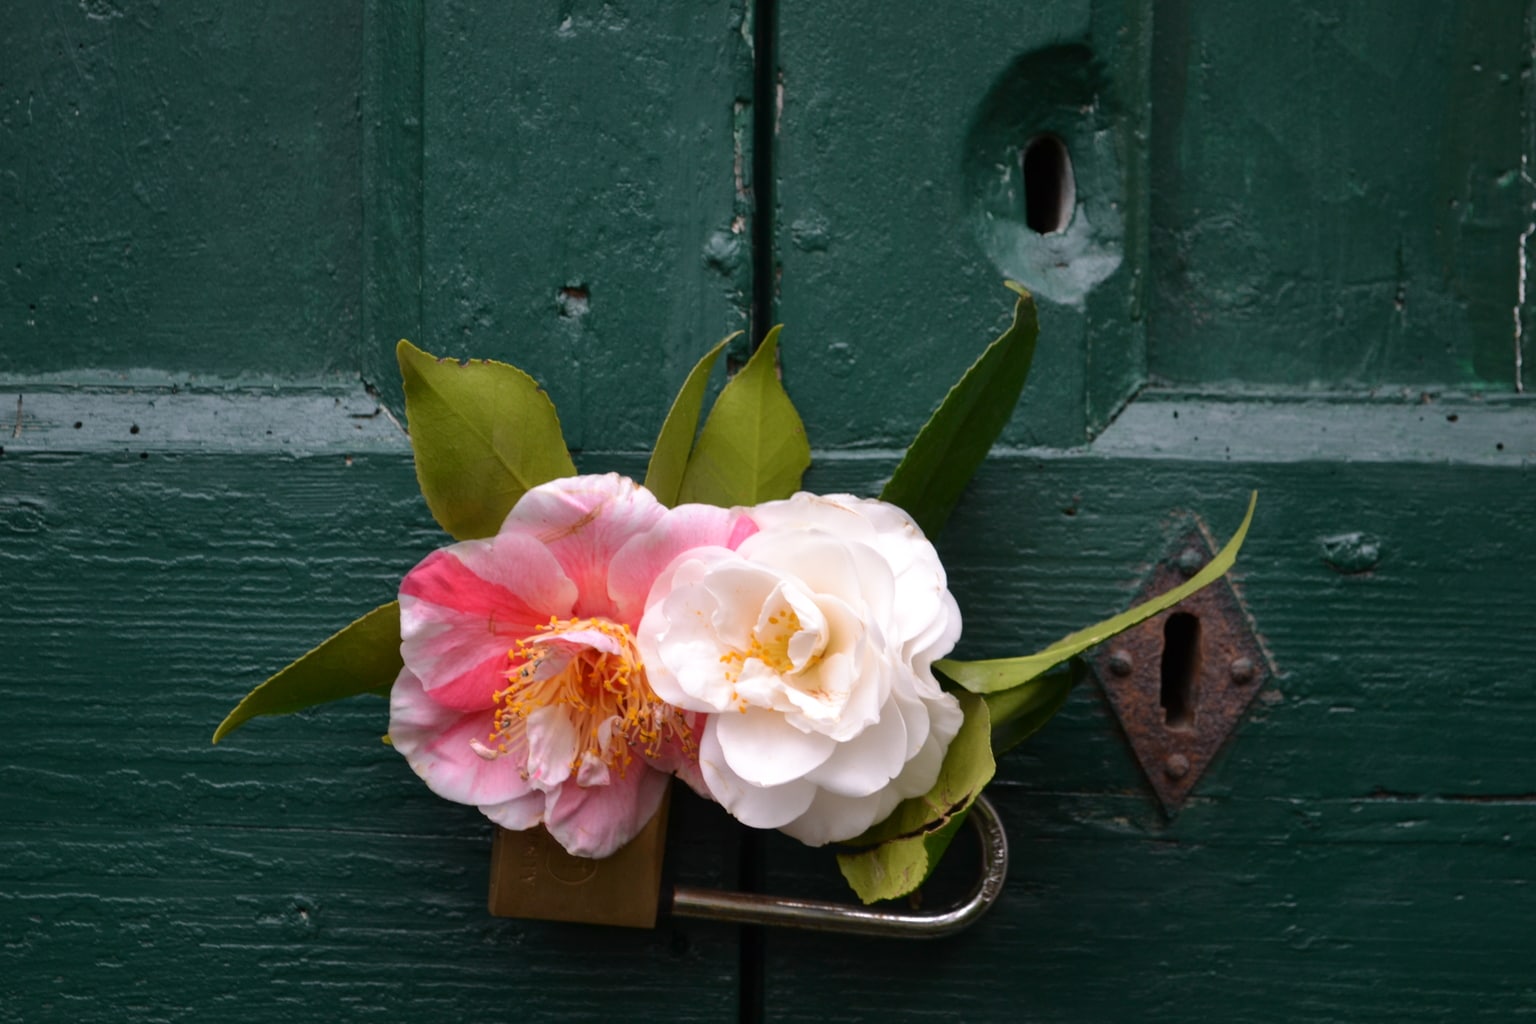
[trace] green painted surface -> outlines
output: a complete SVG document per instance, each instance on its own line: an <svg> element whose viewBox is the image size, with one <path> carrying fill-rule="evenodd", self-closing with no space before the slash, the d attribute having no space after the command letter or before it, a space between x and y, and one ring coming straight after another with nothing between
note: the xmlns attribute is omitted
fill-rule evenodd
<svg viewBox="0 0 1536 1024"><path fill-rule="evenodd" d="M12 750L0 768L0 1021L321 1020L379 1015L422 1021L489 1013L514 1004L530 1018L605 1017L621 1006L643 1018L718 1021L735 1012L737 961L733 928L673 924L645 933L507 922L485 914L491 827L476 811L434 798L380 738L388 722L385 702L366 696L287 720L262 719L213 748L209 730L246 688L347 620L390 597L401 573L443 539L420 501L403 438L380 436L351 449L353 423L339 410L330 418L336 437L300 456L244 450L190 452L162 442L149 422L117 452L25 432L0 455L0 573L8 599L0 733ZM692 799L676 801L672 866L702 884L719 884L721 868L734 863L734 835L719 808ZM686 987L690 999L680 1008L661 975Z"/></svg>
<svg viewBox="0 0 1536 1024"><path fill-rule="evenodd" d="M245 376L356 377L361 276L358 94L363 55L358 4L248 3L201 11L130 1L50 2L20 4L6 13L0 83L0 374L57 374L68 380L110 379L111 372L147 368L204 380Z"/></svg>
<svg viewBox="0 0 1536 1024"><path fill-rule="evenodd" d="M897 22L871 4L779 3L782 108L776 153L781 317L818 331L814 350L790 355L784 370L818 444L901 444L1004 311L995 278L1020 277L1042 297L1038 367L1009 434L940 543L967 621L962 657L1026 653L1126 605L1146 572L1196 512L1225 537L1254 488L1260 509L1239 565L1240 589L1279 674L1177 820L1166 820L1096 685L1077 691L1063 716L1001 762L996 795L1010 830L1014 866L1001 911L950 944L916 947L770 933L764 941L765 1019L859 1021L897 1011L933 1019L1074 1021L1511 1019L1536 1010L1529 946L1536 791L1528 637L1536 564L1524 525L1536 503L1536 408L1517 389L1516 325L1532 187L1520 174L1531 140L1530 27L1524 4L1402 6L1161 4L941 5ZM1062 138L1077 169L1075 219L1060 236L1030 236L1017 150L1039 132ZM837 895L841 883L817 856L770 838L763 856L770 891ZM875 490L882 464L824 457L810 485Z"/></svg>
<svg viewBox="0 0 1536 1024"><path fill-rule="evenodd" d="M1498 466L1459 466L1431 458L1347 466L1322 460L1169 459L1155 454L1022 455L993 462L941 544L968 622L965 652L982 656L1036 648L1098 614L1127 604L1148 563L1182 532L1182 512L1200 511L1218 536L1234 527L1248 488L1260 490L1260 508L1236 576L1248 607L1281 673L1175 821L1165 820L1097 687L1078 690L1061 717L1001 762L994 793L1009 830L1013 865L1000 912L943 947L850 943L792 935L771 936L766 967L768 1020L870 1019L869 1007L902 1005L963 1020L1099 1021L1228 1019L1273 1021L1512 1020L1536 1006L1529 952L1530 865L1536 838L1530 729L1535 710L1526 636L1536 553L1516 538L1535 498L1536 433L1527 424L1522 457ZM837 877L791 844L773 844L773 891L836 894ZM1360 533L1378 552L1370 567L1330 565L1330 541ZM844 993L836 1004L814 996L813 984Z"/></svg>
<svg viewBox="0 0 1536 1024"><path fill-rule="evenodd" d="M976 3L915 6L894 19L877 3L816 4L791 1L778 4L781 107L775 143L777 318L787 322L785 346L808 345L785 370L815 443L840 447L904 447L986 341L1007 327L1009 303L999 279L1016 278L1040 295L1042 340L1020 413L1003 437L1014 444L1078 445L1104 423L1142 380L1142 275L1145 262L1144 139L1148 114L1145 82L1135 74L1147 61L1150 14L1145 3L1058 2L1024 11L1009 3ZM1056 133L1069 144L1078 184L1079 209L1066 237L1045 239L1024 226L1024 190L1016 166L1024 143L1038 133Z"/></svg>
<svg viewBox="0 0 1536 1024"><path fill-rule="evenodd" d="M1518 4L1403 6L1389 19L1346 3L1236 12L1215 4L1063 1L1029 11L979 1L902 12L865 4L776 3L777 52L763 53L740 3L656 13L602 4L488 6L377 0L325 12L264 3L217 15L95 0L29 6L0 46L0 744L0 1021L457 1019L1268 1021L1509 1020L1536 1012L1529 944L1536 820L1529 612L1536 594L1536 408L1514 386L1524 154L1532 147L1528 13ZM1004 273L1034 284L1043 301L1041 351L1019 415L940 540L968 626L960 656L1020 654L1121 608L1191 513L1224 537L1262 492L1237 580L1279 674L1176 821L1164 819L1095 684L1081 688L1047 730L1003 759L994 793L1010 832L1014 868L1001 905L972 932L934 945L848 940L672 921L653 934L495 920L484 914L489 829L475 812L434 799L383 744L384 706L368 697L244 730L212 749L210 730L248 687L341 624L389 598L401 573L442 539L417 492L405 439L357 378L398 399L389 353L401 334L431 349L512 359L549 387L584 468L644 472L645 449L693 361L761 303L786 321L782 369L817 451L808 486L874 494L933 404L1008 318ZM1088 233L1029 238L1013 159L1037 130L1067 142ZM743 837L713 806L676 802L669 863L689 883L733 884ZM832 858L776 836L747 841L770 891L843 897ZM774 110L772 245L752 252L752 117ZM772 267L776 296L750 294L756 265ZM768 95L752 96L755 59L772 61ZM964 884L958 860L934 888Z"/></svg>
<svg viewBox="0 0 1536 1024"><path fill-rule="evenodd" d="M1150 370L1157 377L1178 383L1277 384L1327 389L1391 386L1515 390L1515 312L1535 187L1528 175L1531 49L1526 7L1518 3L1273 4L1261 9L1181 0L1159 6L1153 72Z"/></svg>
<svg viewBox="0 0 1536 1024"><path fill-rule="evenodd" d="M669 5L656 14L600 3L428 4L425 22L424 95L425 112L423 302L427 336L419 341L431 351L504 359L527 370L550 390L573 448L639 450L653 441L671 396L696 360L721 337L745 327L752 267L749 232L751 57L749 24L738 2Z"/></svg>

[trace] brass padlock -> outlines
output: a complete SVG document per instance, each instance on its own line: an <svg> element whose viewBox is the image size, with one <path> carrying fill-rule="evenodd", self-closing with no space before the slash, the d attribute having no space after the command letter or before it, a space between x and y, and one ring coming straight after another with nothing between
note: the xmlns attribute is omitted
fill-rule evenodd
<svg viewBox="0 0 1536 1024"><path fill-rule="evenodd" d="M670 790L656 814L635 838L608 858L596 860L570 855L541 827L520 831L497 830L493 843L488 908L494 916L655 928L660 904L661 876Z"/></svg>
<svg viewBox="0 0 1536 1024"><path fill-rule="evenodd" d="M541 828L520 832L498 830L492 852L490 912L497 916L654 928L661 902L660 884L669 793L655 817L633 841L608 859L596 861L570 856ZM929 912L900 912L829 902L678 886L668 894L668 910L675 917L902 938L936 938L954 934L974 924L999 898L1008 870L1008 847L1002 824L987 797L978 796L968 816L981 841L980 874L968 897L953 905Z"/></svg>

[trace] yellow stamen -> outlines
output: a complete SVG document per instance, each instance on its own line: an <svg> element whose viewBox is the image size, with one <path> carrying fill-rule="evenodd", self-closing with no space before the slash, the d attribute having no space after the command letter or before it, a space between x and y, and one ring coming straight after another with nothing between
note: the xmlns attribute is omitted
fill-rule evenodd
<svg viewBox="0 0 1536 1024"><path fill-rule="evenodd" d="M659 699L650 688L631 632L626 626L603 619L553 619L537 629L538 634L595 631L616 642L616 654L585 646L573 654L530 639L520 640L507 654L513 667L508 673L509 686L495 694L497 709L488 746L494 754L505 753L512 736L533 711L546 706L563 706L579 737L571 768L574 773L589 754L623 774L633 757L631 746L652 758L673 742L690 754L695 750L693 735L681 712ZM564 666L540 679L540 667L548 659L570 657Z"/></svg>
<svg viewBox="0 0 1536 1024"><path fill-rule="evenodd" d="M793 609L786 608L770 615L767 621L771 628L765 632L755 630L746 650L732 649L721 655L718 661L726 666L726 679L733 683L738 680L745 662L750 659L756 659L774 672L783 675L793 672L795 668L789 652L790 642L801 629L801 623Z"/></svg>

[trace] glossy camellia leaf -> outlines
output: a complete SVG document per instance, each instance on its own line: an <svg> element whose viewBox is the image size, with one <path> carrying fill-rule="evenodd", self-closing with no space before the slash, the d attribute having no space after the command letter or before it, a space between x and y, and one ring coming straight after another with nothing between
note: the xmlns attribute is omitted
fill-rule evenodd
<svg viewBox="0 0 1536 1024"><path fill-rule="evenodd" d="M1187 582L1121 614L1069 635L1041 652L1025 657L964 662L947 659L937 662L934 667L956 683L975 693L994 693L1024 684L1057 665L1163 611L1218 579L1233 565L1250 526L1258 494L1254 492L1242 523L1234 535L1211 562Z"/></svg>
<svg viewBox="0 0 1536 1024"><path fill-rule="evenodd" d="M648 465L644 486L654 494L661 503L670 507L676 505L686 467L693 448L704 397L713 367L726 346L742 332L736 332L721 341L702 357L690 372L674 401L660 431Z"/></svg>
<svg viewBox="0 0 1536 1024"><path fill-rule="evenodd" d="M1012 688L984 695L991 722L991 742L994 755L1001 754L1027 739L1045 725L1064 705L1072 689L1086 677L1087 667L1082 658L1071 658L1023 684Z"/></svg>
<svg viewBox="0 0 1536 1024"><path fill-rule="evenodd" d="M448 534L459 540L494 536L516 501L533 486L577 473L567 450L553 403L530 376L510 365L487 360L460 363L450 359L441 360L402 340L396 350L402 374L409 430L419 485L433 516Z"/></svg>
<svg viewBox="0 0 1536 1024"><path fill-rule="evenodd" d="M1012 325L992 343L956 383L915 438L879 497L908 511L929 538L937 536L965 488L1012 414L1031 367L1038 334L1036 309L1029 291L1011 280L1005 284L1018 294Z"/></svg>
<svg viewBox="0 0 1536 1024"><path fill-rule="evenodd" d="M711 410L687 464L678 495L678 502L697 502L722 506L749 505L788 497L799 489L801 479L810 462L810 451L802 422L779 378L775 358L781 326L772 329L743 368L725 385Z"/></svg>
<svg viewBox="0 0 1536 1024"><path fill-rule="evenodd" d="M219 725L213 736L214 744L254 717L291 713L315 705L370 692L387 693L401 669L399 603L393 600L356 620L252 690Z"/></svg>
<svg viewBox="0 0 1536 1024"><path fill-rule="evenodd" d="M996 771L991 746L991 725L986 703L980 697L958 693L965 720L947 751L937 782L927 795L903 801L889 817L850 843L869 848L837 855L843 876L865 904L906 895L921 885L936 866L972 804Z"/></svg>

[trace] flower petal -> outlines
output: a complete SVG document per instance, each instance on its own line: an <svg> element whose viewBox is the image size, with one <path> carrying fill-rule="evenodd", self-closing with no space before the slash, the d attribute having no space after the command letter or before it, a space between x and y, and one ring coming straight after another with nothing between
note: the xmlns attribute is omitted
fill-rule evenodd
<svg viewBox="0 0 1536 1024"><path fill-rule="evenodd" d="M713 716L706 727L700 750L700 767L709 792L731 815L751 828L779 828L806 812L817 792L815 785L800 779L781 786L765 787L755 786L743 780L730 769L715 738L714 722L721 716Z"/></svg>
<svg viewBox="0 0 1536 1024"><path fill-rule="evenodd" d="M889 816L903 797L889 789L885 789L865 797L848 797L825 790L818 790L812 803L802 815L780 828L783 832L810 846L819 846L854 838L871 826Z"/></svg>
<svg viewBox="0 0 1536 1024"><path fill-rule="evenodd" d="M901 773L907 760L908 732L902 716L893 701L888 703L880 720L862 731L855 737L837 746L835 753L819 766L805 774L807 779L824 789L842 796L861 797L869 795L886 786Z"/></svg>
<svg viewBox="0 0 1536 1024"><path fill-rule="evenodd" d="M525 629L547 620L550 615L566 616L576 598L575 588L552 555L533 539L515 534L502 534L490 539L461 542L432 552L402 579L400 593L449 609L472 614L497 616L510 629Z"/></svg>
<svg viewBox="0 0 1536 1024"><path fill-rule="evenodd" d="M616 554L609 569L608 588L617 621L633 626L640 621L655 582L665 569L682 554L704 547L732 549L756 529L755 524L739 512L707 505L687 504L667 510L659 522L646 531L630 538Z"/></svg>
<svg viewBox="0 0 1536 1024"><path fill-rule="evenodd" d="M724 650L709 623L717 602L701 582L712 566L735 556L721 549L705 547L673 562L656 581L655 592L664 596L648 606L634 637L652 689L665 702L690 711L720 711L732 706L731 687L719 661Z"/></svg>
<svg viewBox="0 0 1536 1024"><path fill-rule="evenodd" d="M553 615L567 614L576 597L575 588L550 554L527 538L501 535L490 540L463 542L432 553L401 580L401 652L405 663L439 702L465 711L490 707L495 693L505 687L510 648Z"/></svg>
<svg viewBox="0 0 1536 1024"><path fill-rule="evenodd" d="M551 835L572 855L595 858L607 857L633 839L655 814L666 791L668 776L651 769L638 759L629 764L622 773L615 772L606 786L582 787L572 780L549 794L545 812L545 823Z"/></svg>
<svg viewBox="0 0 1536 1024"><path fill-rule="evenodd" d="M560 478L527 491L505 519L500 533L528 537L551 554L578 590L573 612L576 617L601 617L617 619L615 606L608 589L609 568L619 550L632 538L648 530L662 518L666 509L645 489L630 479L614 474Z"/></svg>
<svg viewBox="0 0 1536 1024"><path fill-rule="evenodd" d="M510 749L502 756L489 760L476 753L473 744L488 744L492 725L489 711L465 712L442 706L425 692L419 679L406 668L399 675L391 691L389 735L393 747L405 757L413 769L437 795L462 804L485 805L520 799L531 791L521 774L527 751L519 747Z"/></svg>
<svg viewBox="0 0 1536 1024"><path fill-rule="evenodd" d="M528 753L526 765L530 785L541 790L549 791L562 785L570 777L578 748L576 729L562 706L546 705L535 709L528 714L525 723Z"/></svg>
<svg viewBox="0 0 1536 1024"><path fill-rule="evenodd" d="M797 779L827 760L837 747L836 742L822 734L802 731L789 724L780 713L749 706L742 711L717 714L710 719L708 730L719 744L725 762L739 778L755 786L778 786Z"/></svg>
<svg viewBox="0 0 1536 1024"><path fill-rule="evenodd" d="M548 795L538 790L531 790L522 796L496 804L480 805L478 809L494 823L504 828L515 831L525 830L541 823L543 819Z"/></svg>

